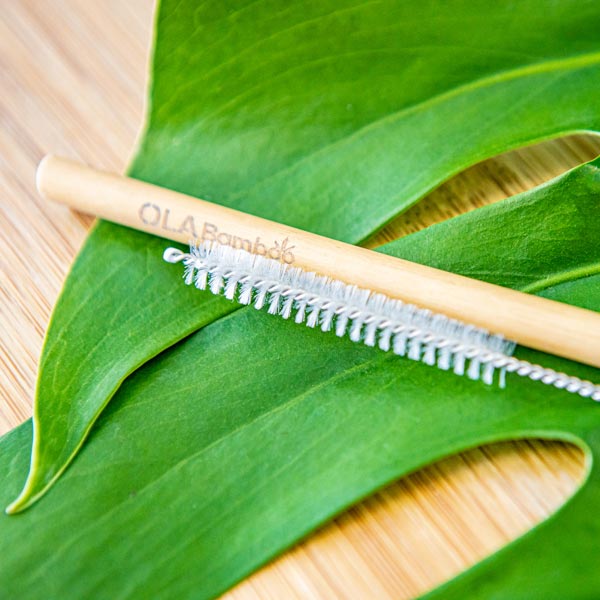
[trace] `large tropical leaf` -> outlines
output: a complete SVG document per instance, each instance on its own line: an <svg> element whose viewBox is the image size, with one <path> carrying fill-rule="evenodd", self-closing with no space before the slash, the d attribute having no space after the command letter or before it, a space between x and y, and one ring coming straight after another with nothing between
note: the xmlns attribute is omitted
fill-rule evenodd
<svg viewBox="0 0 600 600"><path fill-rule="evenodd" d="M511 375L504 390L463 378L244 308L211 324L146 364L126 381L99 420L79 456L42 502L19 516L0 516L0 591L6 598L212 598L335 514L381 486L440 457L486 442L532 436L568 440L584 448L590 470L585 484L567 504L549 520L440 591L434 598L530 598L559 599L593 598L600 586L596 557L600 549L600 472L600 409L594 402ZM600 219L600 161L571 171L551 185L452 220L389 245L384 251L507 285L535 290L600 311ZM8 501L19 489L29 453L30 427L25 425L0 440L0 500ZM520 355L598 381L600 371L520 348ZM166 269L172 287L183 287L173 269Z"/></svg>
<svg viewBox="0 0 600 600"><path fill-rule="evenodd" d="M597 2L525 0L517 4L480 0L437 2L383 0L379 2L317 0L289 3L284 0L234 1L164 0L159 8L148 128L130 173L136 177L351 242L359 242L449 176L480 159L514 147L574 131L600 129L600 37L600 7ZM73 269L54 314L43 353L34 412L34 438L30 475L13 512L31 504L56 480L78 450L94 422L125 377L162 350L231 310L228 304L173 287L160 258L161 241L102 223L90 236Z"/></svg>

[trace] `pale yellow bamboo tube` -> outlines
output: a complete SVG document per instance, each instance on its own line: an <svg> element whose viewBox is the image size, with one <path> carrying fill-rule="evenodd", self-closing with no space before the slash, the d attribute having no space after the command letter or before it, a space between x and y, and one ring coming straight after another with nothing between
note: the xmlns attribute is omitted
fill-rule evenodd
<svg viewBox="0 0 600 600"><path fill-rule="evenodd" d="M193 236L250 249L258 253L267 252L287 263L432 310L505 336L523 345L595 366L600 368L600 314L410 262L280 224L133 179L98 171L59 157L47 156L40 163L37 174L37 188L43 196L89 214L178 242L188 243Z"/></svg>

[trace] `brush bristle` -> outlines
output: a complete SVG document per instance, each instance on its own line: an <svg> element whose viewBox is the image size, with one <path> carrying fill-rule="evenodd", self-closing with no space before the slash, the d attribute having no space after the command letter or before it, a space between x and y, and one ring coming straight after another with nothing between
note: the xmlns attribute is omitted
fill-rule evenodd
<svg viewBox="0 0 600 600"><path fill-rule="evenodd" d="M492 383L496 369L493 365L494 358L509 356L516 345L502 337L415 306L335 280L283 264L278 261L227 246L214 244L191 245L190 253L181 259L185 266L184 281L201 289L224 295L231 300L260 309L267 307L269 313L326 331L333 329L338 336L347 336L353 341L363 343L447 370L452 368L459 374L466 373L470 379L482 379L487 383Z"/></svg>
<svg viewBox="0 0 600 600"><path fill-rule="evenodd" d="M498 372L497 383L504 388L505 372L512 372L600 401L600 388L591 383L511 357L516 345L502 336L395 299L336 280L284 264L278 261L225 245L203 243L198 245L191 244L189 254L170 247L164 252L164 259L170 263L184 262L184 282L245 305L252 305L258 309L267 308L269 313L327 331L333 330L340 337L346 335L352 340L417 361L491 384Z"/></svg>

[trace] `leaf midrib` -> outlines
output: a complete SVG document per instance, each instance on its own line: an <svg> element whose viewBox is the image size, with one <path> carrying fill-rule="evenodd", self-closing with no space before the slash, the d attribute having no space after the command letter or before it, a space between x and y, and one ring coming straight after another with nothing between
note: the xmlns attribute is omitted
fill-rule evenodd
<svg viewBox="0 0 600 600"><path fill-rule="evenodd" d="M577 268L558 272L550 276L527 285L520 290L526 293L537 293L558 285L598 274L600 274L600 262L593 262Z"/></svg>

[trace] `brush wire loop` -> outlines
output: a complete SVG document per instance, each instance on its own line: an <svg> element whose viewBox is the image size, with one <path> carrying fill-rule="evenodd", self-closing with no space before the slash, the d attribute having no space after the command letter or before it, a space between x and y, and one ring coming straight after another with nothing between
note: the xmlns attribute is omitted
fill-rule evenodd
<svg viewBox="0 0 600 600"><path fill-rule="evenodd" d="M198 245L191 243L189 254L172 247L164 251L163 259L170 263L184 263L184 283L259 309L267 307L269 313L327 331L333 330L338 337L346 335L352 340L387 351L477 380L492 384L497 373L497 383L504 388L506 371L600 402L600 386L584 380L512 357L516 344L502 336L416 306L336 280L233 247L205 242Z"/></svg>

